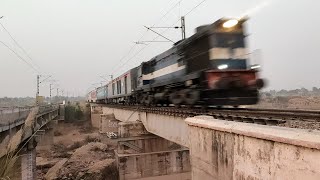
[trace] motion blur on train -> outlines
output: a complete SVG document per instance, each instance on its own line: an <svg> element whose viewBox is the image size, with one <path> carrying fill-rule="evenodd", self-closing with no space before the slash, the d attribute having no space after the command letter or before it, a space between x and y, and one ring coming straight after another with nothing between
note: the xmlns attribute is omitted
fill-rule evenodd
<svg viewBox="0 0 320 180"><path fill-rule="evenodd" d="M109 104L146 105L173 105L177 106L184 105L229 106L250 105L258 103L259 97L259 91L264 85L264 81L258 77L259 66L255 64L250 66L249 59L249 54L246 42L245 25L246 19L228 19L224 18L217 21L212 24L198 27L195 34L188 38L175 43L173 47L136 67L129 70L118 77L115 78L107 84L92 91L88 95L88 101L92 102Z"/></svg>

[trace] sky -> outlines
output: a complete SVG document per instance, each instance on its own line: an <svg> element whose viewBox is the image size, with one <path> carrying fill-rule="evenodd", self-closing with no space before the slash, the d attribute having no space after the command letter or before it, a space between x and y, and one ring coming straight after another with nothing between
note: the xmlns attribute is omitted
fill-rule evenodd
<svg viewBox="0 0 320 180"><path fill-rule="evenodd" d="M209 24L223 17L238 17L247 14L250 18L247 24L248 44L251 52L259 52L254 61L262 65L261 76L269 81L267 89L292 89L304 87L309 88L315 86L320 87L319 73L320 24L318 7L320 7L320 1L308 0L207 0L201 4L202 0L82 0L0 0L0 17L4 16L0 21L31 58L30 60L13 41L4 29L0 25L0 41L10 47L34 67L36 71L16 56L0 42L0 97L15 97L36 96L36 76L40 73L44 77L51 75L56 82L43 82L40 86L40 95L49 96L49 84L60 84L52 86L64 91L64 95L75 96L85 94L95 83L99 84L105 80L99 77L105 75L106 80L110 74L119 75L171 47L172 43L150 43L146 45L135 45L133 42L153 40L157 35L145 29L144 26L150 26L163 27L179 25L180 16L186 15L186 29L187 37L192 35L196 27L205 24ZM181 37L181 31L170 29L162 34L174 41L178 41ZM51 94L56 96L56 88ZM164 39L158 38L156 40L162 41ZM164 29L156 29L160 32Z"/></svg>

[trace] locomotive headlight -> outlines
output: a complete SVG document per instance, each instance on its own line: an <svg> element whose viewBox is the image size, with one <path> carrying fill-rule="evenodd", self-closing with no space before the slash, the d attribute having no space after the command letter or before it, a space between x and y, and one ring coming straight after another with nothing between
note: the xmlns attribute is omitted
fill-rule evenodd
<svg viewBox="0 0 320 180"><path fill-rule="evenodd" d="M221 64L223 65L219 65L218 68L219 70L223 70L228 68L228 65L226 64Z"/></svg>
<svg viewBox="0 0 320 180"><path fill-rule="evenodd" d="M231 28L235 26L239 23L239 21L235 19L231 19L223 23L223 27L226 28Z"/></svg>
<svg viewBox="0 0 320 180"><path fill-rule="evenodd" d="M253 65L252 64L251 69L258 69L262 66L258 65Z"/></svg>

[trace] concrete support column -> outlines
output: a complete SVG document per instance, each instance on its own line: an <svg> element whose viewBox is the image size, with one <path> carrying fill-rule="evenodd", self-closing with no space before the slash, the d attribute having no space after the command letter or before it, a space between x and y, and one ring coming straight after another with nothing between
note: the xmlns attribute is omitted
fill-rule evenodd
<svg viewBox="0 0 320 180"><path fill-rule="evenodd" d="M150 134L145 128L142 122L139 122L135 121L133 122L120 122L119 124L118 133L120 138L132 137L136 137L144 135L146 135Z"/></svg>
<svg viewBox="0 0 320 180"><path fill-rule="evenodd" d="M91 106L91 121L92 127L97 128L101 129L100 128L101 122L101 114L103 113L101 107L100 108L96 106Z"/></svg>
<svg viewBox="0 0 320 180"><path fill-rule="evenodd" d="M188 149L160 137L154 135L147 132L142 123L134 121L136 122L123 122L119 123L119 133L118 146L116 154L119 172L119 179L122 180L151 178L160 179L181 179L183 180L190 179L190 174L191 168L189 158L189 153Z"/></svg>
<svg viewBox="0 0 320 180"><path fill-rule="evenodd" d="M27 149L23 154L21 157L21 172L22 180L35 180L36 178L36 149L34 148L30 149L32 150Z"/></svg>

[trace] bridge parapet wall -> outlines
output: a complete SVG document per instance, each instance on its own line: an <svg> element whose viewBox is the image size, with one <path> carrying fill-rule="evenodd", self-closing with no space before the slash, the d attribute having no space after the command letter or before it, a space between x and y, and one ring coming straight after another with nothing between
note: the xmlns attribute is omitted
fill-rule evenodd
<svg viewBox="0 0 320 180"><path fill-rule="evenodd" d="M266 126L226 121L216 120L211 117L196 117L186 119L189 128L190 156L192 167L192 179L213 180L218 180L222 179L226 180L237 179L247 180L248 179L283 179L298 180L302 179L317 180L320 178L320 131L314 131L312 132L305 130L284 128L271 126Z"/></svg>

